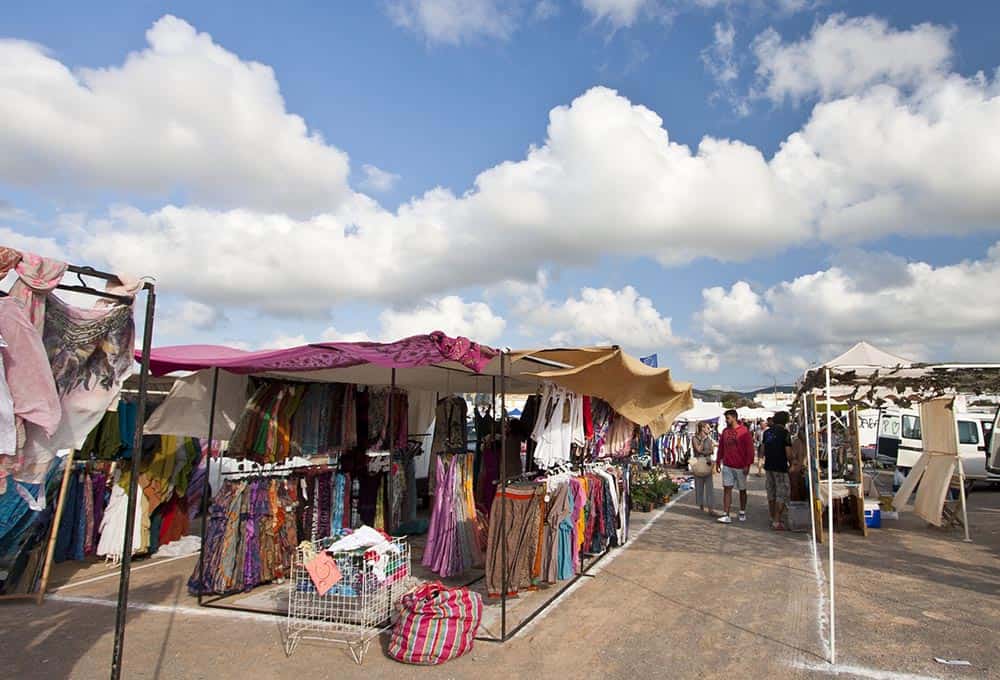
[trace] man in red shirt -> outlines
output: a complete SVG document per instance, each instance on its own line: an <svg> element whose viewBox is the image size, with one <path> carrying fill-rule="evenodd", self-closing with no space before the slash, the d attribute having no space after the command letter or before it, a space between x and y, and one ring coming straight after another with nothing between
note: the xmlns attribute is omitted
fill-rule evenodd
<svg viewBox="0 0 1000 680"><path fill-rule="evenodd" d="M732 490L734 486L740 491L740 510L738 518L741 522L746 520L747 493L746 486L747 476L754 459L754 449L752 436L747 428L739 422L737 411L730 409L724 415L728 426L721 432L716 463L716 473L721 471L724 491L723 498L724 515L717 520L721 523L728 524L732 523L730 511L732 500Z"/></svg>

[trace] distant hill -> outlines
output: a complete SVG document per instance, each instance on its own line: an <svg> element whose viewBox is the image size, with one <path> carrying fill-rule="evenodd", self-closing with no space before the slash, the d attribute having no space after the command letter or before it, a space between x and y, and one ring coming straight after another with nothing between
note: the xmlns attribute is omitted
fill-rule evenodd
<svg viewBox="0 0 1000 680"><path fill-rule="evenodd" d="M774 386L750 391L707 389L694 389L693 393L695 397L704 401L718 402L723 400L723 396L731 397L736 394L739 398L749 401L753 401L758 395L774 392ZM795 393L795 385L777 385L777 392Z"/></svg>

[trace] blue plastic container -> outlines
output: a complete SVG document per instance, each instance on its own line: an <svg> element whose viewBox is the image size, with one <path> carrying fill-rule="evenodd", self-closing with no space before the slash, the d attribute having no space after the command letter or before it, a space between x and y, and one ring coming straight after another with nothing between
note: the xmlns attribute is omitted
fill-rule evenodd
<svg viewBox="0 0 1000 680"><path fill-rule="evenodd" d="M881 528L881 510L877 502L866 502L864 512L865 523L868 528Z"/></svg>

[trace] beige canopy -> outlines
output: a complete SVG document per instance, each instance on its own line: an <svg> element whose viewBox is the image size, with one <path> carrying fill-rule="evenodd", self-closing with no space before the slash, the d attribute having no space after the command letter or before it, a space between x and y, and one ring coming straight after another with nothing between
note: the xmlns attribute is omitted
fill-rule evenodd
<svg viewBox="0 0 1000 680"><path fill-rule="evenodd" d="M595 396L607 402L619 413L637 424L650 427L654 435L667 433L677 415L694 407L692 383L672 381L669 368L651 368L616 347L602 353L592 350L577 350L590 353L595 357L592 361L568 368L539 372L535 375L578 393Z"/></svg>

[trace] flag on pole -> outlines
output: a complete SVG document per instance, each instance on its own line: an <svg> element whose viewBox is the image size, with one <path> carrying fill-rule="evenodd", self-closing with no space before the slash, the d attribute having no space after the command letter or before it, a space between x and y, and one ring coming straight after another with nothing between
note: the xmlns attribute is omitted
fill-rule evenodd
<svg viewBox="0 0 1000 680"><path fill-rule="evenodd" d="M645 357L639 358L642 363L654 368L658 368L658 357L656 353Z"/></svg>

